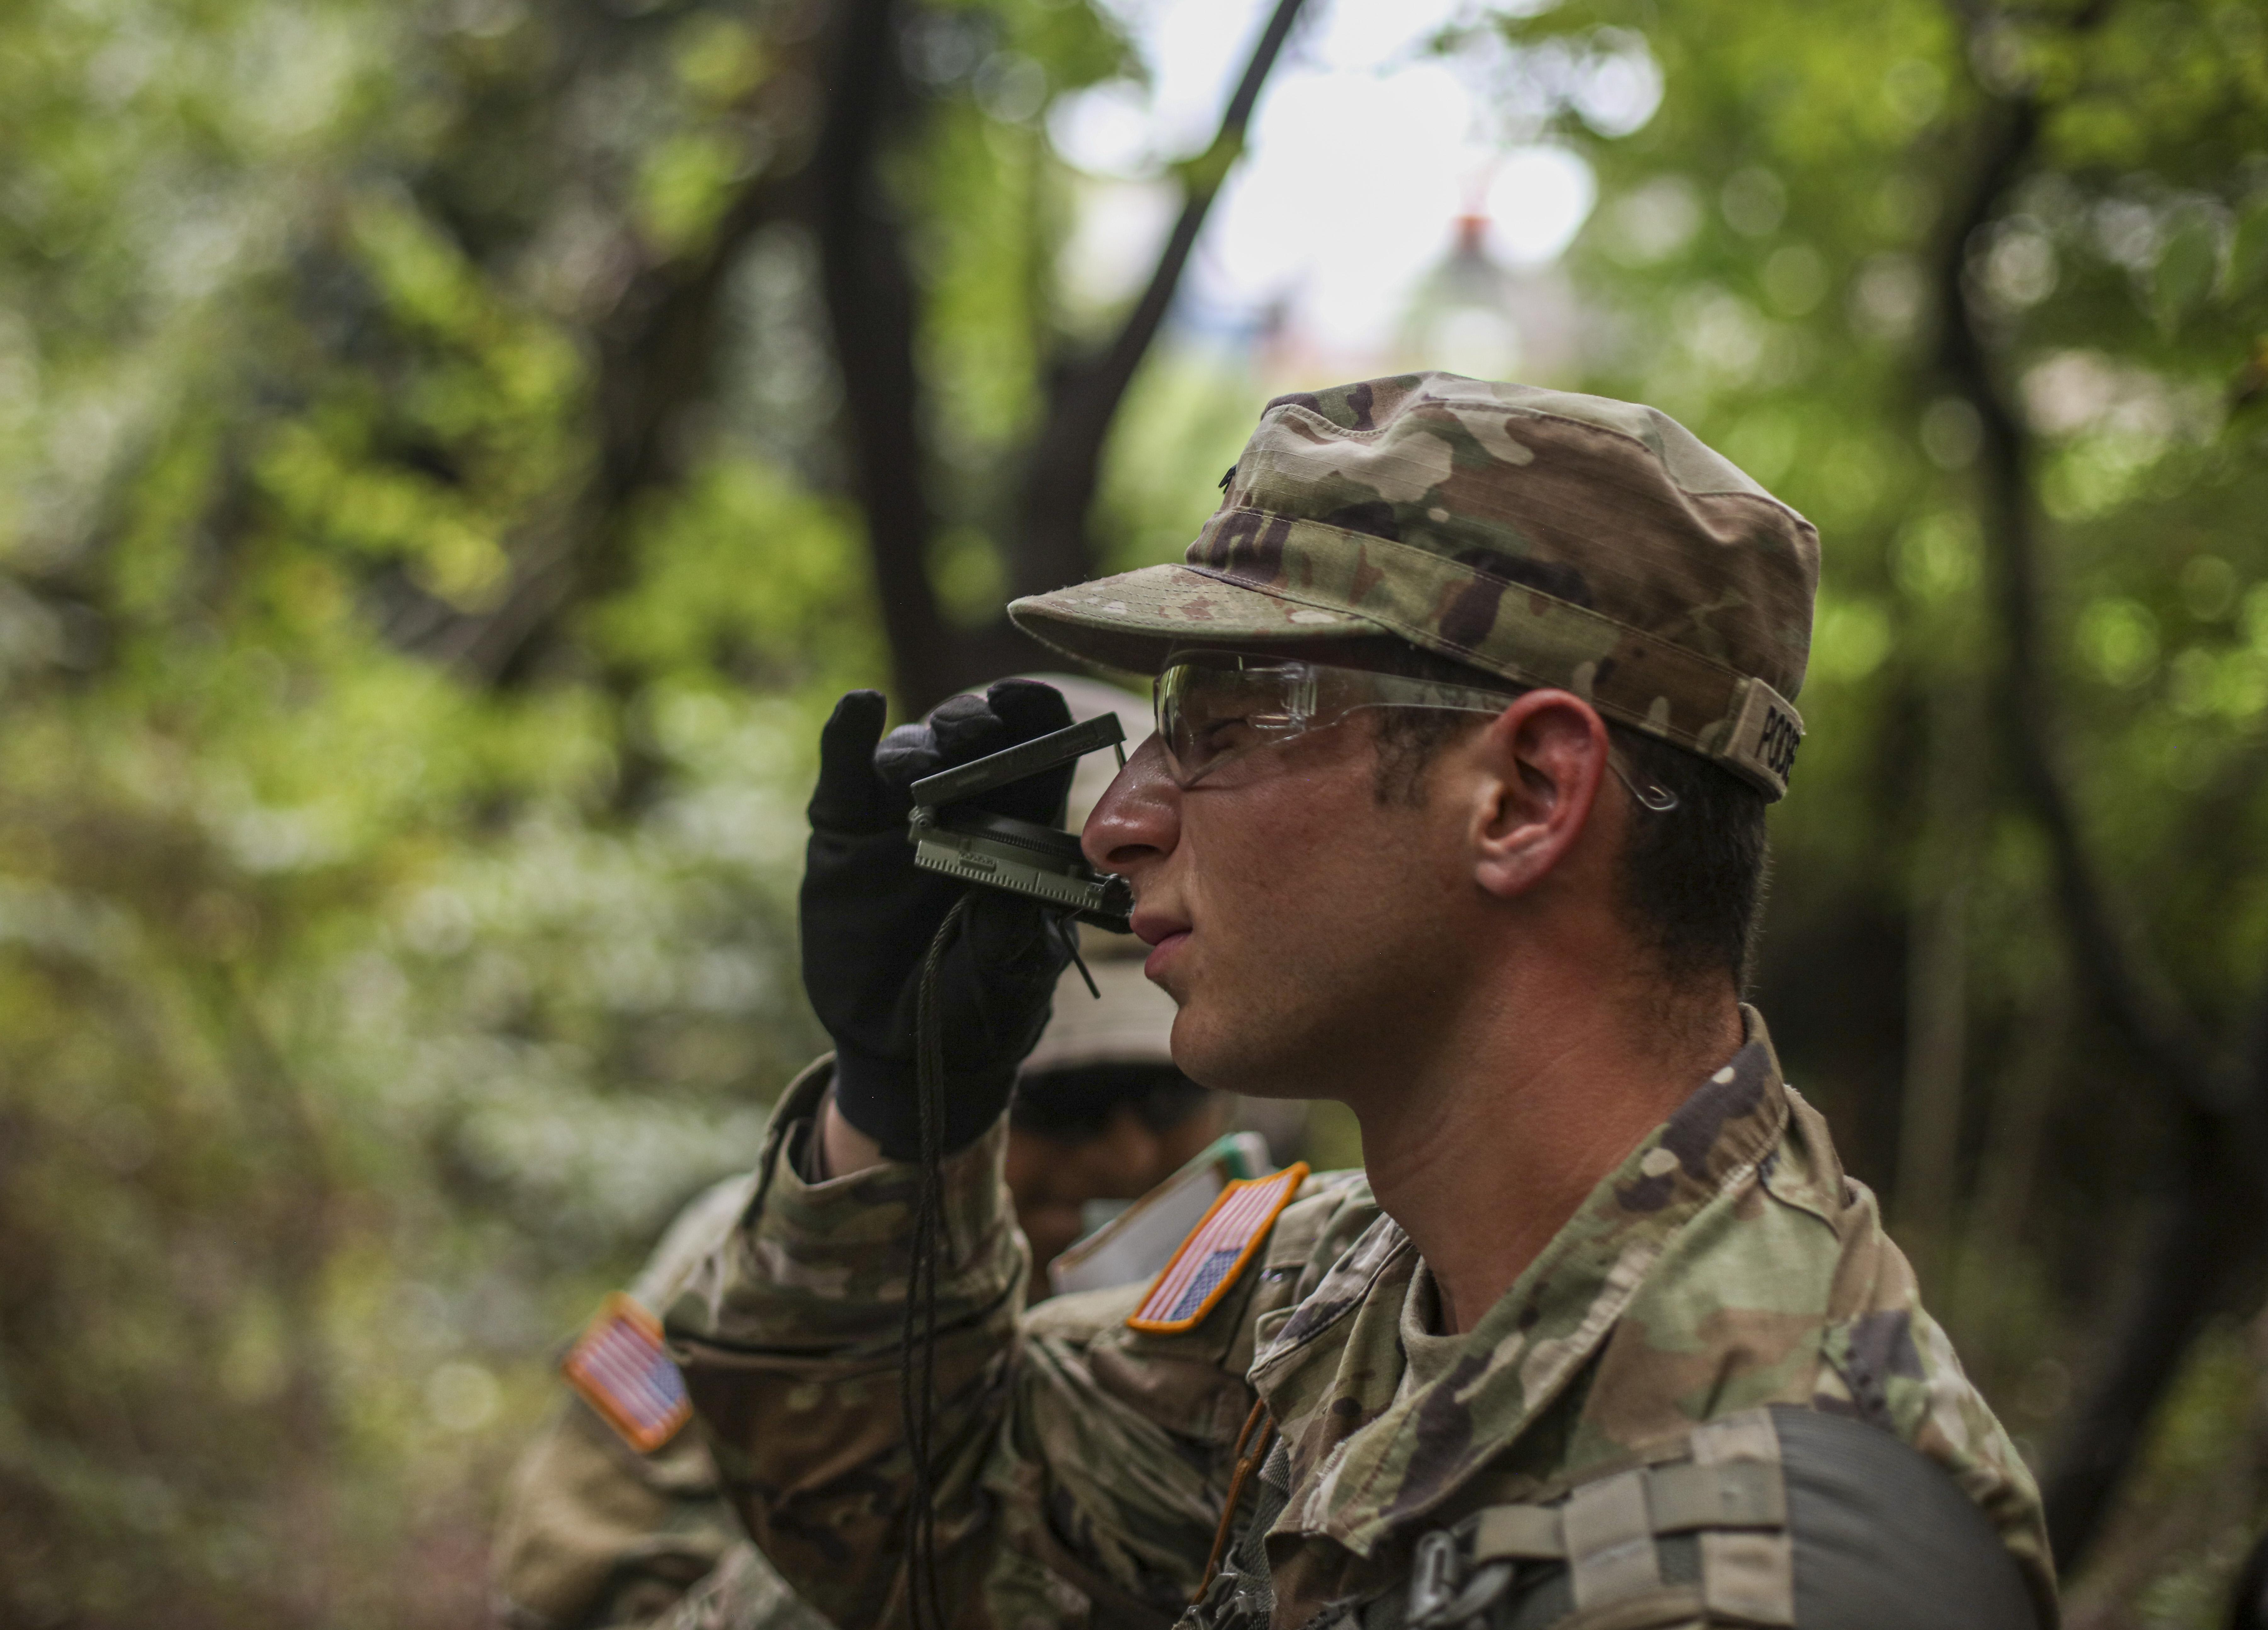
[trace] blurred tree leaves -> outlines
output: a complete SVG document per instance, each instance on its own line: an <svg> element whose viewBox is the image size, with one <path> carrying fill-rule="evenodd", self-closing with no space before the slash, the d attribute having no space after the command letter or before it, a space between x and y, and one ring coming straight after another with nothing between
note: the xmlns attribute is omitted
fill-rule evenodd
<svg viewBox="0 0 2268 1630"><path fill-rule="evenodd" d="M795 985L791 897L816 710L890 666L810 182L835 74L826 2L37 0L0 12L0 1617L29 1624L428 1624L478 1615L488 1490L546 1390L541 1354L692 1186L748 1159L767 1098L816 1044ZM1786 806L1762 995L1795 1078L1831 1109L1858 1175L1882 1187L1979 1376L2042 1455L2080 1408L2114 1290L2179 1143L2165 1097L2080 996L2051 911L2053 859L1989 728L2004 653L1993 609L1992 427L1940 364L1951 298L1977 319L2021 419L2049 559L2040 602L2070 778L2092 850L2187 1007L2232 1030L2268 967L2261 737L2268 714L2268 568L2259 398L2268 384L2268 26L2245 0L1964 14L1936 4L1564 2L1474 14L1500 43L1506 128L1577 146L1599 173L1599 206L1569 259L1585 311L1584 387L1659 402L1816 520L1826 545L1800 794ZM1050 98L1138 71L1117 13L1082 0L990 0L909 11L896 45L905 89L874 170L915 282L924 584L957 638L978 633L1025 559L1025 489L1058 371L1112 330L1057 285L1077 188L1044 136ZM2255 1516L2244 1478L2186 1506L2169 1489L2247 1435L2240 1275L2218 1294L2103 1552L2102 1601L2207 1602ZM1177 555L1270 381L1194 346L1158 354L1132 382L1080 547L1113 568ZM2042 109L2031 158L1971 233L1955 232L1990 121L2027 97ZM1663 89L1642 123L1580 91L1603 63ZM1176 173L1202 186L1234 158L1232 137Z"/></svg>
<svg viewBox="0 0 2268 1630"><path fill-rule="evenodd" d="M693 1186L751 1157L765 1100L816 1045L793 977L791 890L814 704L880 665L856 517L755 442L701 431L713 380L671 355L640 372L652 313L666 310L798 128L782 9L214 4L21 7L0 20L0 1619L26 1624L468 1623L482 1611L487 1501L503 1454L545 1395L539 1353ZM622 561L593 594L534 597L558 635L534 647L529 586L608 549Z"/></svg>
<svg viewBox="0 0 2268 1630"><path fill-rule="evenodd" d="M1970 1361L1997 1398L2043 1362L2080 1381L2011 1421L2060 1467L2121 1465L2097 1383L2146 1408L2188 1331L2119 1326L2121 1275L2168 1185L2198 1187L2179 1092L2117 1033L2066 953L2052 859L1996 723L2007 709L2003 516L1993 493L2010 469L2042 520L2043 580L2029 593L2085 849L2185 1009L2228 1036L2249 1034L2268 948L2260 868L2264 649L2250 599L2264 576L2258 337L2268 320L2257 247L2268 171L2268 48L2257 5L1677 7L1673 11L1580 0L1499 24L1523 47L1632 30L1661 64L1665 99L1646 128L1618 138L1561 122L1602 174L1601 205L1575 255L1615 339L1592 383L1668 407L1817 520L1825 543L1802 793L1775 822L1780 869L1763 967L1764 999L1793 1074L1831 1107L1859 1171L1881 1185ZM2099 1603L2133 1598L2156 1567L2226 1569L2256 1520L2250 1482L2240 1477L2209 1511L2133 1567L2132 1546L2163 1513L2144 1489L2110 1539ZM2200 1287L2168 1320L2250 1313L2258 1276L2151 1260L2142 1272ZM2012 452L1950 358L1973 329L2023 439ZM2093 1538L2100 1511L2073 1496L2065 1545ZM2213 1430L2244 1442L2259 1424L2223 1410ZM2005 178L1984 169L1999 151L2022 155ZM2213 1407L2180 1394L2171 1420Z"/></svg>
<svg viewBox="0 0 2268 1630"><path fill-rule="evenodd" d="M431 1624L482 1618L488 1511L505 1456L550 1396L544 1353L693 1188L752 1158L769 1096L818 1046L795 977L792 900L817 710L888 668L862 513L846 498L840 394L809 221L836 13L825 0L369 4L358 0L41 0L0 20L0 1619L22 1624ZM932 573L965 618L993 618L1012 485L1041 406L1040 365L1070 324L1053 286L1070 182L1039 131L1054 95L1138 70L1115 17L1080 0L993 0L913 12L897 41L913 100L886 154L887 188L911 219L944 542Z"/></svg>

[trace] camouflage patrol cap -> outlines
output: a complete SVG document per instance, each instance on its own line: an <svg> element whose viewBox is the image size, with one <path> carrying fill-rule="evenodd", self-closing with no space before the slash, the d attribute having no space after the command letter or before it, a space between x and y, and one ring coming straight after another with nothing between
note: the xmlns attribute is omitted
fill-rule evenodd
<svg viewBox="0 0 2268 1630"><path fill-rule="evenodd" d="M1520 684L1570 689L1609 717L1718 763L1776 799L1783 795L1803 726L1794 706L1808 652L1818 542L1811 525L1668 417L1651 408L1592 396L1429 372L1378 380L1272 400L1225 485L1225 498L1178 564L1151 567L1014 601L1009 614L1020 627L1056 649L1110 667L1155 675L1174 646L1274 646L1382 632Z"/></svg>

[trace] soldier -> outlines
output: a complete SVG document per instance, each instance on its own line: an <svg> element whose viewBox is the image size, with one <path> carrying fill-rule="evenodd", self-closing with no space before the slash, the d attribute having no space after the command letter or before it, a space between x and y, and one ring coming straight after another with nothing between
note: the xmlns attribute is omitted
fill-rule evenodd
<svg viewBox="0 0 2268 1630"><path fill-rule="evenodd" d="M665 1409L648 1429L612 1390L578 1372L571 1376L579 1395L565 1398L516 1470L496 1550L496 1621L512 1630L592 1630L637 1625L673 1630L827 1630L826 1623L757 1554L717 1486L716 1473L698 1433L678 1430L682 1412ZM1055 1019L1023 1066L1011 1112L1005 1177L1041 1284L1049 1262L1115 1203L1134 1200L1194 1159L1219 1134L1224 1105L1172 1066L1173 1002L1104 941L1086 948L1101 999L1092 999L1079 972L1067 970ZM589 1333L637 1343L640 1316L664 1307L753 1197L752 1176L719 1182L684 1207L619 1302L600 1312ZM1116 710L1146 732L1146 704L1116 688L1069 676L1048 675L1083 717ZM1071 793L1071 809L1083 818L1110 778L1094 760Z"/></svg>
<svg viewBox="0 0 2268 1630"><path fill-rule="evenodd" d="M999 1180L1008 1083L1040 1026L1062 952L1039 907L914 871L901 832L911 780L1064 724L1045 690L1006 682L882 739L879 696L846 697L825 732L804 892L806 986L837 1046L782 1097L756 1175L760 1196L669 1307L667 1325L728 1489L766 1553L837 1624L1336 1626L2051 1626L2057 1607L2035 1485L1931 1317L1867 1191L1844 1175L1823 1121L1782 1078L1762 1017L1738 999L1764 860L1764 812L1792 771L1818 559L1813 527L1663 414L1602 399L1429 373L1271 402L1187 559L1017 601L1019 625L1078 659L1156 676L1156 726L1084 827L1086 854L1130 881L1150 976L1175 999L1174 1058L1207 1087L1346 1102L1362 1124L1366 1172L1267 1178L1232 1191L1152 1282L1021 1308L1025 1260ZM935 1178L924 1167L917 1017L926 963L946 1096ZM1033 819L1060 791L1035 782L996 793L996 812ZM908 1269L937 1269L909 1316Z"/></svg>
<svg viewBox="0 0 2268 1630"><path fill-rule="evenodd" d="M497 1539L495 1589L496 1622L512 1630L608 1630L634 1625L666 1630L827 1630L826 1623L762 1560L718 1490L714 1468L698 1433L678 1430L682 1417L664 1413L668 1435L652 1443L601 1395L566 1398L518 1465ZM1029 1062L1012 1110L1007 1156L1009 1189L1042 1285L1048 1264L1094 1220L1096 1204L1136 1199L1197 1156L1219 1133L1221 1105L1174 1069L1165 1051L1173 1008L1152 987L1162 1016L1120 977L1138 965L1096 962L1104 999L1094 1003L1073 971L1060 999L1064 1014ZM752 1198L753 1178L742 1176L712 1186L681 1213L626 1293L637 1309L663 1308ZM593 1324L599 1332L627 1312L613 1302Z"/></svg>

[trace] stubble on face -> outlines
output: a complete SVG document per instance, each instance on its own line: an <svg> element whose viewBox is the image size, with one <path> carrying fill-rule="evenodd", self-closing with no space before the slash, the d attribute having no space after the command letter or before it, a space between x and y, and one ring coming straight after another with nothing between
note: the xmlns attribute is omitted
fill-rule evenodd
<svg viewBox="0 0 2268 1630"><path fill-rule="evenodd" d="M1253 756L1241 775L1182 793L1179 843L1158 878L1194 926L1189 940L1160 981L1181 1006L1173 1036L1176 1064L1203 1085L1257 1096L1324 1096L1352 1101L1403 1062L1456 1000L1457 912L1462 881L1447 841L1460 816L1434 801L1381 803L1377 794L1377 744L1371 723L1359 719Z"/></svg>

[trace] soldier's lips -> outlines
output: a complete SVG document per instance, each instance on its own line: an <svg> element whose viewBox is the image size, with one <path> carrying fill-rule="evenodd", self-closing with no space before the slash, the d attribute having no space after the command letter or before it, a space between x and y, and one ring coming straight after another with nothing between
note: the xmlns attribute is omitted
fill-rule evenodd
<svg viewBox="0 0 2268 1630"><path fill-rule="evenodd" d="M1145 962L1144 970L1145 977L1153 982L1160 982L1168 965L1189 936L1189 930L1182 929L1168 934L1158 941Z"/></svg>
<svg viewBox="0 0 2268 1630"><path fill-rule="evenodd" d="M1145 975L1152 981L1160 980L1165 969L1190 933L1190 925L1165 915L1137 909L1129 924L1136 936L1152 948L1145 963Z"/></svg>

